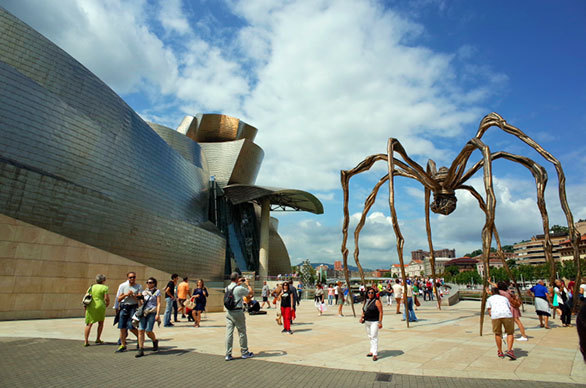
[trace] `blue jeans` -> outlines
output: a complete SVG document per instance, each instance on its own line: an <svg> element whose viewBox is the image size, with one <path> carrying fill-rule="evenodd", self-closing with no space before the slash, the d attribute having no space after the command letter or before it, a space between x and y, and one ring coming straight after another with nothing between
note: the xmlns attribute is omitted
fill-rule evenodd
<svg viewBox="0 0 586 388"><path fill-rule="evenodd" d="M333 300L334 296L332 295L328 295L328 305L332 305L333 304Z"/></svg>
<svg viewBox="0 0 586 388"><path fill-rule="evenodd" d="M164 326L170 326L171 324L171 314L173 306L173 298L167 297L165 298L166 302L164 317Z"/></svg>
<svg viewBox="0 0 586 388"><path fill-rule="evenodd" d="M407 300L408 304L409 316L409 321L412 322L416 322L417 320L413 308L413 299L412 297L408 297ZM403 312L403 320L405 320L406 319L405 312Z"/></svg>

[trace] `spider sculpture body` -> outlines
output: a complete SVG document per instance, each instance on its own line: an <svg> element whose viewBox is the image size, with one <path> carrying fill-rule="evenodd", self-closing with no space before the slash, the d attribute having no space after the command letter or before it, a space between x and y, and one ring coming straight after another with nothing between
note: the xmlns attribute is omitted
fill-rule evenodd
<svg viewBox="0 0 586 388"><path fill-rule="evenodd" d="M578 246L580 237L574 226L573 217L567 202L565 187L565 177L561 164L557 159L519 129L509 124L499 114L491 113L482 119L476 136L469 140L449 167L437 168L434 161L429 160L425 169L410 158L399 141L393 138L388 139L386 154L378 154L367 157L352 170L341 170L341 180L344 196L344 213L342 250L346 282L350 285L347 267L348 250L346 246L348 236L349 216L348 206L350 177L369 170L376 161L387 161L388 173L379 180L366 200L362 214L354 232L354 258L364 284L364 275L359 260L359 236L367 215L375 200L380 187L387 182L389 186L389 204L392 222L397 242L397 250L403 279L405 311L407 311L406 280L403 256L404 239L401 233L395 209L394 186L394 176L401 176L416 180L424 186L425 196L426 229L430 255L430 261L434 283L436 278L434 252L431 234L430 211L438 214L449 215L457 208L456 190L466 190L474 196L485 216L482 238L484 273L484 283L481 307L480 336L482 332L489 274L489 255L493 237L496 241L498 257L502 260L504 267L520 294L519 288L505 260L497 230L494 223L496 202L493 186L492 161L499 159L505 159L520 164L529 170L535 179L537 192L537 203L542 219L545 253L550 272L550 282L554 282L555 270L549 228L549 221L544 194L548 178L545 168L527 157L502 151L493 152L482 140L482 136L490 127L497 127L521 140L537 151L543 158L554 165L558 177L560 202L566 218L577 270L577 279L581 276ZM479 169L483 170L484 196L466 183ZM482 152L482 159L467 169L469 159L475 150ZM436 299L440 308L440 300L436 289ZM429 198L433 192L433 201Z"/></svg>

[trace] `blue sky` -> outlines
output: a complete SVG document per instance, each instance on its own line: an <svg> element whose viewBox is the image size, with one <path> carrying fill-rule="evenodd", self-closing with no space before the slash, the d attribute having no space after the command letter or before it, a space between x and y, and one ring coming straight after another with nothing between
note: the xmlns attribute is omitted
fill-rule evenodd
<svg viewBox="0 0 586 388"><path fill-rule="evenodd" d="M305 259L330 262L340 258L342 207L339 170L352 168L368 155L385 152L388 137L398 138L413 159L423 165L431 157L440 166L449 164L476 131L482 116L494 111L529 135L562 161L567 177L568 199L576 220L586 217L585 141L586 125L586 24L586 4L582 1L409 1L212 1L168 0L164 1L0 0L0 5L38 30L90 69L116 91L145 119L176 128L184 115L216 111L238 117L259 129L256 141L266 152L257 184L310 190L322 200L326 214L317 217L306 213L272 213L280 219L279 230L288 247L293 264ZM513 243L540 233L540 217L535 202L535 185L529 172L508 162L496 161L494 167L497 202L496 223L504 243ZM433 237L436 248L455 248L459 256L480 247L483 216L473 198L458 192L458 209L448 217L432 216ZM361 263L370 268L386 268L398 261L385 190L381 191L361 236ZM419 184L398 177L396 197L399 220L405 239L405 252L427 248L424 225L423 190ZM551 166L519 140L492 128L483 139L493 151L504 150L533 158L547 167L550 179L546 196L552 225L565 223L557 195L557 178ZM384 173L384 164L352 180L350 210L355 224L370 189ZM479 173L469 182L483 191ZM480 160L477 151L470 161Z"/></svg>

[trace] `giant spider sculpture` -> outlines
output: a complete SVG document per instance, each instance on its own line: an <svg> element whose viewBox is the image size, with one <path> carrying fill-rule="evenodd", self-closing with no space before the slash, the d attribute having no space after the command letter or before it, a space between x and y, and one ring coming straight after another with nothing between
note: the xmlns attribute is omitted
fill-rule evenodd
<svg viewBox="0 0 586 388"><path fill-rule="evenodd" d="M566 217L577 270L577 278L581 275L578 245L580 237L574 226L573 217L567 202L565 187L565 177L561 164L557 159L519 129L509 124L499 114L491 113L483 118L475 137L468 141L449 168L442 167L438 170L434 161L429 159L425 170L410 158L399 141L390 137L387 146L387 154L370 155L353 169L341 171L341 181L344 194L344 213L342 251L346 282L350 284L347 264L348 252L346 245L348 236L349 216L348 206L350 178L371 168L375 162L385 160L388 166L388 173L379 180L366 200L362 214L354 233L354 258L364 284L364 274L359 261L359 234L364 225L368 212L374 203L380 187L388 180L389 186L389 203L393 227L397 242L397 249L405 292L404 296L405 310L407 312L407 303L405 282L406 278L403 257L403 248L404 240L400 230L395 209L394 188L394 176L401 176L417 180L425 187L425 207L426 227L433 281L436 282L435 260L431 234L430 211L439 214L448 215L455 210L457 201L455 190L466 190L474 196L485 215L485 222L482 232L482 243L484 270L484 283L481 307L480 328L480 336L482 332L489 274L489 254L493 236L497 245L497 255L502 261L504 267L520 295L519 288L505 260L497 230L494 223L496 202L492 179L492 161L503 158L524 166L531 172L536 182L537 196L537 203L542 219L545 253L550 272L550 281L554 282L555 270L549 228L549 220L544 195L548 177L545 168L526 157L502 151L494 152L480 139L489 128L494 126L518 138L533 148L545 159L554 165L558 177L560 202ZM485 194L485 198L466 182L482 167L483 171ZM477 149L481 151L483 158L466 171L470 155ZM436 289L436 299L440 308L440 301ZM402 159L394 158L396 152ZM430 195L433 191L433 201L430 201ZM578 293L578 281L574 292Z"/></svg>

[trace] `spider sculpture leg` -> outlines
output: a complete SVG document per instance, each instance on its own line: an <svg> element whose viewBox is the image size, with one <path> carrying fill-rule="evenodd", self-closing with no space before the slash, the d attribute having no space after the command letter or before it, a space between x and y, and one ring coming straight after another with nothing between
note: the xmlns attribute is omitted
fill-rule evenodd
<svg viewBox="0 0 586 388"><path fill-rule="evenodd" d="M388 179L388 174L380 179L375 186L370 194L365 201L364 208L359 221L355 229L354 234L354 259L359 269L362 282L365 284L364 276L361 265L359 263L359 239L360 233L365 224L366 218L371 208L375 202L378 192L380 188ZM394 175L399 175L411 178L416 179L413 175L406 172L406 171L395 169Z"/></svg>
<svg viewBox="0 0 586 388"><path fill-rule="evenodd" d="M430 193L431 191L427 188L425 188L425 209L426 229L428 242L430 253L430 261L432 273L433 286L432 290L435 290L436 298L439 310L441 310L441 301L439 295L439 291L436 285L435 257L433 246L431 233L430 214Z"/></svg>
<svg viewBox="0 0 586 388"><path fill-rule="evenodd" d="M381 160L386 160L386 154L376 154L368 157L351 170L341 170L341 183L344 197L343 210L344 217L342 230L343 236L341 250L343 258L343 264L345 279L349 289L349 296L351 299L351 305L354 317L356 316L353 302L354 300L352 291L350 287L350 280L347 261L348 255L348 250L346 246L348 234L349 218L348 202L349 200L349 181L352 176L360 173L369 170L376 161Z"/></svg>
<svg viewBox="0 0 586 388"><path fill-rule="evenodd" d="M522 296L519 286L514 277L512 272L509 267L505 259L496 225L495 224L493 228L493 232L497 245L497 255L500 259L510 280L512 281L516 288L518 295ZM486 214L487 210L483 199L479 193L471 186L462 185L458 188L464 189L470 192L477 200L482 211ZM524 304L521 298L522 308L524 313Z"/></svg>
<svg viewBox="0 0 586 388"><path fill-rule="evenodd" d="M377 154L368 157L351 170L345 170L341 171L341 180L344 196L344 215L343 228L342 251L344 263L344 269L346 280L349 285L349 276L347 268L347 262L348 250L346 246L348 233L349 221L349 212L348 208L349 196L349 181L351 177L362 172L369 170L376 161L383 160L387 160L387 155L383 154ZM358 258L359 251L358 244L359 234L364 224L366 215L374 203L376 196L381 185L388 179L388 174L385 177L381 178L365 202L365 208L362 213L361 219L355 231L355 248L354 257L360 271L361 267ZM393 175L399 175L415 179L419 181L426 180L432 180L428 176L420 177L419 172L400 160L394 160L395 168ZM408 162L421 170L421 167L407 157L401 146L401 154ZM361 278L364 283L363 273L361 270Z"/></svg>
<svg viewBox="0 0 586 388"><path fill-rule="evenodd" d="M397 219L394 200L394 179L393 172L395 168L394 163L394 152L395 146L400 144L396 139L390 138L387 147L388 158L389 184L389 204L392 222L397 242L397 250L400 263L403 286L403 295L405 319L408 328L409 326L409 313L407 295L406 273L405 272L403 256L403 247L404 241Z"/></svg>
<svg viewBox="0 0 586 388"><path fill-rule="evenodd" d="M549 219L545 199L545 189L547 184L548 178L547 172L543 166L526 157L501 151L496 152L491 155L492 160L503 158L519 164L527 168L532 174L536 182L537 200L537 204L541 215L544 233L544 249L546 260L549 266L550 274L550 279L555 277L555 265L553 257L553 247L550 236L549 227ZM483 166L484 160L478 162L461 178L460 183L464 182Z"/></svg>
<svg viewBox="0 0 586 388"><path fill-rule="evenodd" d="M553 164L556 170L558 177L558 187L560 202L566 218L568 226L569 236L573 250L574 259L577 271L577 279L581 278L581 266L579 249L580 235L575 228L572 212L567 201L565 186L565 175L561 164L557 158L556 158L518 128L509 124L499 115L494 112L484 117L479 127L476 137L480 138L490 127L495 126L506 132L515 136L537 151L542 157ZM550 281L554 281L555 275L554 270L550 268ZM575 298L573 309L577 311L579 301ZM575 294L579 292L577 281L574 291ZM549 231L546 231L546 235L549 235Z"/></svg>
<svg viewBox="0 0 586 388"><path fill-rule="evenodd" d="M494 222L496 201L493 188L491 155L489 147L479 139L474 138L469 142L482 151L484 162L483 166L484 174L483 178L486 194L486 220L482 231L484 272L483 286L483 295L481 304L480 325L480 334L482 337L485 310L487 294L489 271L489 260L490 248L492 240L492 231L494 226Z"/></svg>
<svg viewBox="0 0 586 388"><path fill-rule="evenodd" d="M537 203L542 219L545 239L544 243L545 245L546 259L549 265L550 271L550 277L555 267L552 254L552 245L549 236L549 219L545 199L545 190L548 178L546 169L529 158L523 156L507 153L509 152L500 151L492 154L490 159L495 160L501 158L517 163L527 168L532 174L536 183ZM480 207L486 212L483 198L470 186L461 185L457 188L462 188L468 190L472 195L476 197L479 202ZM484 163L484 159L474 165L461 179L462 182L468 180ZM503 256L503 262L504 266L512 280L514 280ZM495 227L495 238L499 247L500 243ZM515 283L517 287L517 292L520 294L519 286Z"/></svg>

